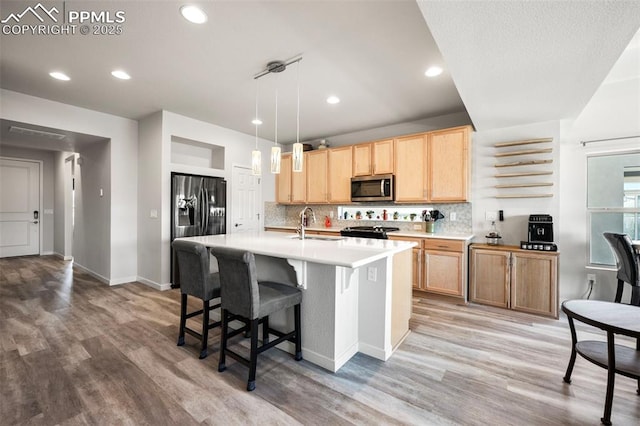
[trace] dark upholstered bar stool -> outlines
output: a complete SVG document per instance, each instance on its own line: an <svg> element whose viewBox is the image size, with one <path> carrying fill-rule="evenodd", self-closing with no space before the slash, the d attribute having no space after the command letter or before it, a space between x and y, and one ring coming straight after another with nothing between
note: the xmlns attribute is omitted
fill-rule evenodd
<svg viewBox="0 0 640 426"><path fill-rule="evenodd" d="M630 305L640 306L640 284L639 275L638 256L634 251L631 240L627 234L621 234L605 232L603 235L611 247L614 253L618 270L617 275L618 285L614 302L620 303L622 296L625 282L630 284L632 291Z"/></svg>
<svg viewBox="0 0 640 426"><path fill-rule="evenodd" d="M270 281L258 281L254 254L243 250L215 247L210 250L218 261L221 285L222 323L220 355L218 371L223 372L226 368L225 362L227 354L249 368L247 391L255 390L255 380L258 354L286 340L295 343L295 360L302 360L301 343L301 324L300 305L302 298L301 290L291 285ZM294 306L295 330L285 334L269 327L268 316L273 313ZM251 338L249 360L228 348L228 339L248 330ZM245 326L237 330L229 331L229 322L237 319L245 322ZM262 345L258 346L258 324L263 325L263 338ZM269 333L278 336L277 340L269 341Z"/></svg>
<svg viewBox="0 0 640 426"><path fill-rule="evenodd" d="M201 350L199 358L203 360L207 355L208 330L212 328L219 326L221 322L210 323L209 314L210 310L220 307L220 303L210 307L210 300L220 297L220 280L219 273L210 273L210 254L204 245L188 241L175 240L172 244L178 263L181 295L181 310L179 335L177 345L180 346L184 345L185 332L201 340ZM202 314L202 329L201 333L186 327L186 319ZM203 309L187 313L187 301L188 295L202 299Z"/></svg>

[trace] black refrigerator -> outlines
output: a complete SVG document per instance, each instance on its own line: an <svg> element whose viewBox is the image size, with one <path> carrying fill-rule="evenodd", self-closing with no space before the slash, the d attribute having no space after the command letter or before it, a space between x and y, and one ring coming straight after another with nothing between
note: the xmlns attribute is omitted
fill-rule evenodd
<svg viewBox="0 0 640 426"><path fill-rule="evenodd" d="M226 182L223 178L179 173L173 172L171 176L171 189L172 195L171 200L171 242L176 238L193 236L226 234ZM172 249L171 251L171 271L172 287L179 287L177 268Z"/></svg>

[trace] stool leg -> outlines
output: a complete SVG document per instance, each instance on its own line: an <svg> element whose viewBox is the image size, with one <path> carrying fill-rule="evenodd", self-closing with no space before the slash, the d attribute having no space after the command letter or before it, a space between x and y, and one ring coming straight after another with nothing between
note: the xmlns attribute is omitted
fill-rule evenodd
<svg viewBox="0 0 640 426"><path fill-rule="evenodd" d="M219 360L218 371L223 372L226 368L225 362L225 358L227 347L228 322L227 314L228 314L227 310L221 308L221 334L220 345Z"/></svg>
<svg viewBox="0 0 640 426"><path fill-rule="evenodd" d="M177 346L183 346L185 342L184 340L185 334L186 319L187 301L187 293L181 293L181 304L179 334Z"/></svg>
<svg viewBox="0 0 640 426"><path fill-rule="evenodd" d="M209 322L209 301L203 301L202 327L202 333L201 352L199 358L202 359L206 358L208 354L207 351L208 338Z"/></svg>
<svg viewBox="0 0 640 426"><path fill-rule="evenodd" d="M255 388L255 381L257 365L258 347L258 327L259 319L252 319L251 322L251 333L250 340L251 338L250 351L249 376L247 387L247 391L253 391Z"/></svg>
<svg viewBox="0 0 640 426"><path fill-rule="evenodd" d="M267 344L269 341L269 318L268 316L263 318L262 323L263 336L263 340L262 345Z"/></svg>
<svg viewBox="0 0 640 426"><path fill-rule="evenodd" d="M301 310L300 304L294 305L294 312L295 334L295 360L298 361L302 360L301 343L301 313L300 308Z"/></svg>

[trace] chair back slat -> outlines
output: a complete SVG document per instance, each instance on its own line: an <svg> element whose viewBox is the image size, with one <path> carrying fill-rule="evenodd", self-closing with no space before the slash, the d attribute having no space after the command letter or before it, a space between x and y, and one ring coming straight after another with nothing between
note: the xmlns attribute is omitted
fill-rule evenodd
<svg viewBox="0 0 640 426"><path fill-rule="evenodd" d="M616 259L617 268L618 268L617 278L634 286L639 286L638 277L638 270L637 257L634 252L631 239L627 234L621 234L605 232L603 235L611 247Z"/></svg>

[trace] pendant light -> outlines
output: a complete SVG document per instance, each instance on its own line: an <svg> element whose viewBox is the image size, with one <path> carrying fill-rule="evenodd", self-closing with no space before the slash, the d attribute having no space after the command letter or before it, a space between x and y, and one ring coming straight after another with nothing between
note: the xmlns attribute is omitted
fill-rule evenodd
<svg viewBox="0 0 640 426"><path fill-rule="evenodd" d="M261 175L261 152L258 148L258 126L262 123L259 119L258 112L258 82L256 79L256 94L255 117L253 121L255 125L255 149L252 151L251 162L252 175L259 176Z"/></svg>
<svg viewBox="0 0 640 426"><path fill-rule="evenodd" d="M281 149L278 143L278 76L276 76L275 104L275 132L274 145L271 149L270 163L271 165L271 173L276 174L280 174L281 156Z"/></svg>
<svg viewBox="0 0 640 426"><path fill-rule="evenodd" d="M299 60L296 65L297 73L297 105L296 128L296 143L293 144L292 167L293 172L302 172L303 168L303 145L299 141L299 132L300 110L300 72L299 70L300 64Z"/></svg>

